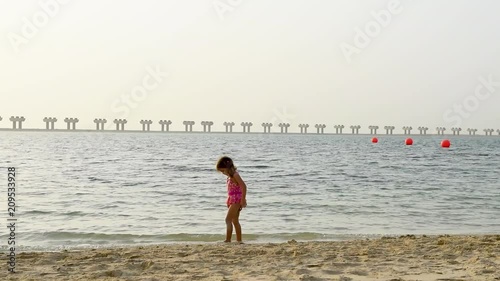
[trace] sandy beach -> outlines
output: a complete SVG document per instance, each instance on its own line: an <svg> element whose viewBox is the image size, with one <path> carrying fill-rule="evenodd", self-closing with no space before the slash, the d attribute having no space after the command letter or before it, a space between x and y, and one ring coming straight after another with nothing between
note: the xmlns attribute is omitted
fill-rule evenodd
<svg viewBox="0 0 500 281"><path fill-rule="evenodd" d="M383 237L378 239L329 242L297 242L293 240L285 243L263 243L231 244L223 243L156 245L137 247L98 249L88 249L76 251L17 253L16 274L9 274L5 266L0 275L0 280L205 280L219 281L232 280L381 280L393 281L408 280L439 280L443 281L474 280L500 280L500 235L470 236L417 236L409 235L398 237Z"/></svg>

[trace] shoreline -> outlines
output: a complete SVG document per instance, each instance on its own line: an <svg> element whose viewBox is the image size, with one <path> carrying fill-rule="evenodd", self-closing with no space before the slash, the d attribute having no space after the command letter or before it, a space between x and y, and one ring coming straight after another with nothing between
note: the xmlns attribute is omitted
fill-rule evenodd
<svg viewBox="0 0 500 281"><path fill-rule="evenodd" d="M243 238L246 244L256 245L273 244L281 244L293 240L300 243L317 242L338 242L364 240L391 239L410 237L429 237L433 238L447 236L459 236L463 237L468 236L491 236L500 235L495 232L478 232L476 233L452 233L448 234L438 233L425 234L421 233L409 234L333 234L311 233L277 233L269 234L272 238L262 234L245 234ZM78 251L96 249L134 248L139 247L187 245L213 245L225 240L225 235L221 234L204 234L211 237L206 240L189 239L187 240L180 239L170 240L162 240L129 243L123 242L112 243L110 240L108 243L87 243L67 245L31 245L30 243L22 245L16 247L18 253L31 252L49 252ZM319 237L313 238L302 238L303 234L308 234ZM0 250L7 251L8 249L7 245L0 245ZM202 234L190 234L194 236L204 235ZM9 236L3 235L1 237L7 239ZM237 239L233 233L233 240ZM64 241L59 242L64 244Z"/></svg>
<svg viewBox="0 0 500 281"><path fill-rule="evenodd" d="M251 242L247 244L207 242L181 242L140 246L90 248L78 250L66 250L54 252L22 252L17 254L16 274L9 274L6 267L0 273L0 280L93 280L97 279L120 280L293 280L339 280L343 281L356 280L364 281L379 280L500 280L500 234L486 235L426 235L384 236L380 238L337 241L317 241L299 242L292 240L282 243Z"/></svg>

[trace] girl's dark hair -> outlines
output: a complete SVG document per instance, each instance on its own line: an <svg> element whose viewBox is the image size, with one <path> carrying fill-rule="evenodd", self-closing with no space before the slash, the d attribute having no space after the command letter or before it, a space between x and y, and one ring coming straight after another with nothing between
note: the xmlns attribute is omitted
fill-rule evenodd
<svg viewBox="0 0 500 281"><path fill-rule="evenodd" d="M226 156L224 156L219 159L216 165L216 169L219 171L221 171L221 169L228 169L228 172L231 177L232 177L237 169L234 165L232 159Z"/></svg>

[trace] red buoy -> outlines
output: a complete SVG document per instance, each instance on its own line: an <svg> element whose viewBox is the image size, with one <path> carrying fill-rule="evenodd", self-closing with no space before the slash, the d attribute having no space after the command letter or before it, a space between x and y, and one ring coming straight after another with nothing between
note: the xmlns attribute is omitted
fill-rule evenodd
<svg viewBox="0 0 500 281"><path fill-rule="evenodd" d="M408 145L413 145L413 140L411 138L407 138L405 141L405 144Z"/></svg>
<svg viewBox="0 0 500 281"><path fill-rule="evenodd" d="M449 148L451 146L451 142L448 140L446 139L441 142L441 146L444 148Z"/></svg>
<svg viewBox="0 0 500 281"><path fill-rule="evenodd" d="M374 137L372 139L372 143L378 143L378 138Z"/></svg>

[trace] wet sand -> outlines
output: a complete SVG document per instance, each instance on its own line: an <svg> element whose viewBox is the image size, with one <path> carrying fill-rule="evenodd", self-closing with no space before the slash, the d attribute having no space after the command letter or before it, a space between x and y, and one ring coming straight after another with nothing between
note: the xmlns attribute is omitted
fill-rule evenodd
<svg viewBox="0 0 500 281"><path fill-rule="evenodd" d="M355 280L385 280L389 281L430 280L450 281L467 280L500 280L500 235L462 236L410 236L386 237L376 239L327 242L303 242L289 241L285 243L250 243L241 245L234 243L177 244L154 245L139 247L91 249L57 252L26 252L17 254L16 274L8 274L6 263L0 274L0 280L174 280L209 280L213 281L234 280L338 280L342 281Z"/></svg>

